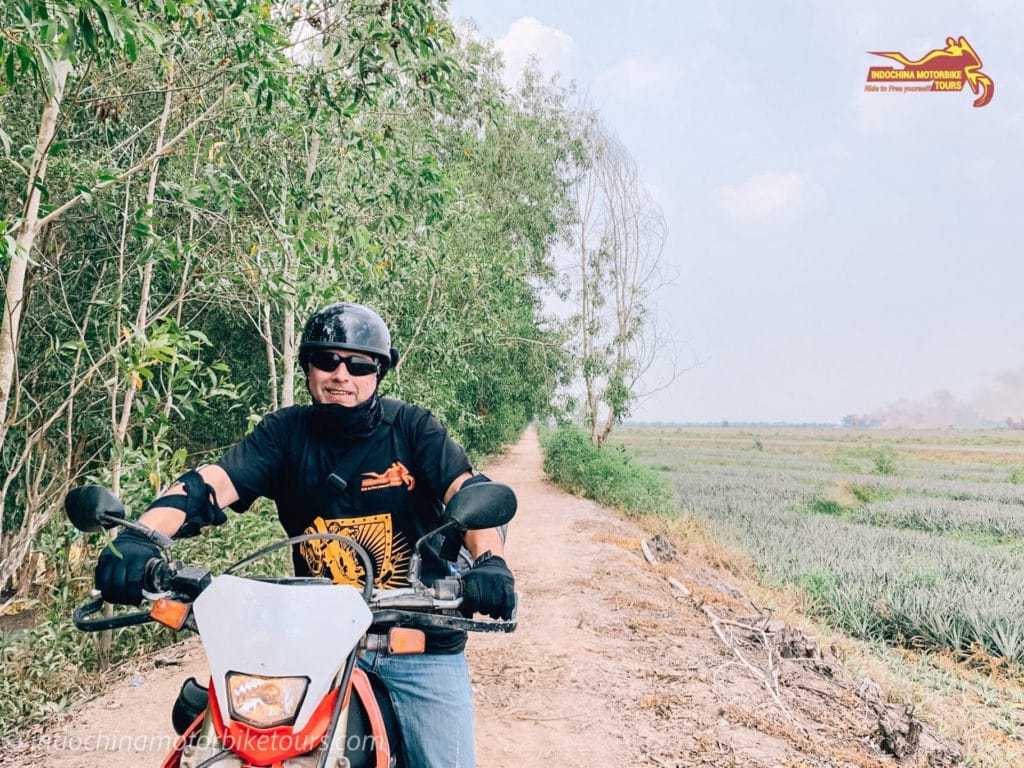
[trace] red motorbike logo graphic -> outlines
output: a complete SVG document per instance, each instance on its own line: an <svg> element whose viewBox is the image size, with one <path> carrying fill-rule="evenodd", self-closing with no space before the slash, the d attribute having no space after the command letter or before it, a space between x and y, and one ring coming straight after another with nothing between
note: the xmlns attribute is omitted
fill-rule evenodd
<svg viewBox="0 0 1024 768"><path fill-rule="evenodd" d="M946 48L932 50L919 59L910 61L903 53L871 51L867 53L888 58L902 64L903 68L887 67L869 67L867 79L868 83L914 83L923 85L931 81L931 88L911 88L907 90L961 91L965 80L977 98L973 103L973 107L982 107L990 102L994 93L994 84L991 78L981 71L982 62L965 37L961 36L958 40L951 37L946 38ZM897 86L896 90L905 90Z"/></svg>
<svg viewBox="0 0 1024 768"><path fill-rule="evenodd" d="M401 462L394 462L385 472L381 473L370 472L364 473L362 477L361 488L363 492L382 488L405 486L411 492L415 487L415 478Z"/></svg>

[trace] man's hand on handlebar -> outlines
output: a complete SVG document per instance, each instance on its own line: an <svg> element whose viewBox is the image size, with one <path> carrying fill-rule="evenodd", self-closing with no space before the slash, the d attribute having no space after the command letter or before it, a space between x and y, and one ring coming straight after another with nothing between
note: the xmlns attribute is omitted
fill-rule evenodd
<svg viewBox="0 0 1024 768"><path fill-rule="evenodd" d="M474 566L463 575L463 600L460 610L463 616L470 617L475 613L483 613L495 619L511 619L515 606L515 597L514 578L502 557L487 553L476 560Z"/></svg>
<svg viewBox="0 0 1024 768"><path fill-rule="evenodd" d="M141 603L147 564L153 558L161 559L161 553L158 547L143 535L129 528L120 532L112 544L108 544L102 551L98 560L95 573L95 584L106 602L137 606Z"/></svg>

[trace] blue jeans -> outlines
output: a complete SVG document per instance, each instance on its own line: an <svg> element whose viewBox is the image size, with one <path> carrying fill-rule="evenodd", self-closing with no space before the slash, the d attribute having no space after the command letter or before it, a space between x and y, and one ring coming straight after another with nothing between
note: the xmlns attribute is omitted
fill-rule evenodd
<svg viewBox="0 0 1024 768"><path fill-rule="evenodd" d="M428 654L397 656L371 651L358 660L360 666L379 675L390 692L404 740L409 768L474 768L475 764L472 696L465 654Z"/></svg>

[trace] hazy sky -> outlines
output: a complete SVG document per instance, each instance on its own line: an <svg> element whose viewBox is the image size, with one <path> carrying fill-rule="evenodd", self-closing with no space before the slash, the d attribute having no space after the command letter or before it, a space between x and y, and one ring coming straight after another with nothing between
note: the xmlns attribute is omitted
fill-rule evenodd
<svg viewBox="0 0 1024 768"><path fill-rule="evenodd" d="M452 16L473 18L484 36L495 38L513 72L530 52L539 55L545 69L578 81L632 153L669 223L665 260L679 274L674 285L659 296L660 311L699 365L639 408L636 418L680 421L766 420L838 422L846 413L875 411L903 398L942 409L941 389L990 418L1024 417L1024 256L1022 252L1024 139L1024 5L1007 0L912 2L742 2L499 0L455 0ZM900 51L913 60L963 34L974 48L996 88L990 105L974 109L969 88L959 93L865 93L867 68L893 64L866 51Z"/></svg>

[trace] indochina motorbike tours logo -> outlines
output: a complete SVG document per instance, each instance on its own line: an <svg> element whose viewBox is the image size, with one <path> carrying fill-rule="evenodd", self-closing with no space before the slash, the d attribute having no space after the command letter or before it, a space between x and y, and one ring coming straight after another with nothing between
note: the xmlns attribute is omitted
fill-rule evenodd
<svg viewBox="0 0 1024 768"><path fill-rule="evenodd" d="M931 50L919 59L913 61L900 52L868 51L869 54L884 57L898 62L903 67L881 66L869 68L865 92L960 92L966 82L977 98L973 103L973 107L983 107L991 101L994 93L994 84L991 78L981 71L982 63L980 58L965 38L961 36L957 39L947 37L945 48Z"/></svg>

